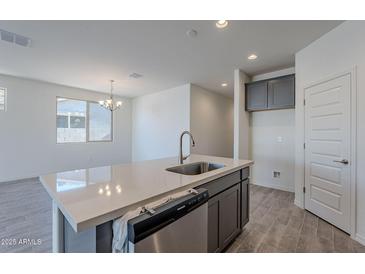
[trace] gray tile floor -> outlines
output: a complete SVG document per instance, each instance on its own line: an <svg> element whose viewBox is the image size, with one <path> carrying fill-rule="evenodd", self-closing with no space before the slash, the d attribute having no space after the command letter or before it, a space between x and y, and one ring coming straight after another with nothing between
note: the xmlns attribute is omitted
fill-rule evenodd
<svg viewBox="0 0 365 274"><path fill-rule="evenodd" d="M240 235L232 244L226 252L365 252L365 247L351 239L347 234L309 212L299 208L294 205L294 194L292 193L254 185L251 185L251 198L250 221L245 227Z"/></svg>
<svg viewBox="0 0 365 274"><path fill-rule="evenodd" d="M365 252L365 247L350 239L348 235L312 214L293 205L294 197L293 193L251 185L251 220L245 227L239 237L232 243L226 252ZM51 200L37 178L5 183L0 183L0 252L52 252L52 223ZM15 239L15 245L10 245L9 240L11 244Z"/></svg>
<svg viewBox="0 0 365 274"><path fill-rule="evenodd" d="M3 183L0 183L0 252L51 252L52 248L52 206L50 198L37 178L30 179Z"/></svg>

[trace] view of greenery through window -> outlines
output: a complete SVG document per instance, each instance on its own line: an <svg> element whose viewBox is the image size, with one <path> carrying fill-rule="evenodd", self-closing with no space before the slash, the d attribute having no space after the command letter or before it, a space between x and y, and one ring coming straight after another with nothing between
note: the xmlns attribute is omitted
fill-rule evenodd
<svg viewBox="0 0 365 274"><path fill-rule="evenodd" d="M57 142L60 143L81 142L100 141L112 141L112 113L102 107L97 103L85 101L61 98L57 98Z"/></svg>

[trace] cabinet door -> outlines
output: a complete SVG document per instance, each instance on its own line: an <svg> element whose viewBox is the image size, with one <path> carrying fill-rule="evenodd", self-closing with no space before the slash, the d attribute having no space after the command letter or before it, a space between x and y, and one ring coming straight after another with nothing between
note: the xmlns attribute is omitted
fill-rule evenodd
<svg viewBox="0 0 365 274"><path fill-rule="evenodd" d="M218 252L219 250L219 198L219 194L218 196L211 198L208 203L208 252Z"/></svg>
<svg viewBox="0 0 365 274"><path fill-rule="evenodd" d="M268 93L267 95L268 89L267 82L265 81L263 82L254 83L246 85L246 110L250 111L259 110L263 110L267 109L268 104Z"/></svg>
<svg viewBox="0 0 365 274"><path fill-rule="evenodd" d="M294 108L295 104L295 80L294 75L290 75L290 76L278 78L279 79L270 80L268 84L268 109Z"/></svg>
<svg viewBox="0 0 365 274"><path fill-rule="evenodd" d="M221 250L225 248L240 232L240 211L241 213L240 206L240 184L237 184L220 194L219 203L219 234L220 246Z"/></svg>
<svg viewBox="0 0 365 274"><path fill-rule="evenodd" d="M241 228L242 228L248 223L249 219L249 194L249 180L247 179L241 182Z"/></svg>

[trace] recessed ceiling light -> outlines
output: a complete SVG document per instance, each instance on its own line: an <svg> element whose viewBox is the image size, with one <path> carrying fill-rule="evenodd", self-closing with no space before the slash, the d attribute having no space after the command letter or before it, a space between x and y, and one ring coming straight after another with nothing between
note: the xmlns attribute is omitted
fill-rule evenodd
<svg viewBox="0 0 365 274"><path fill-rule="evenodd" d="M187 36L192 37L190 38L194 38L197 37L198 33L195 29L191 29L186 32Z"/></svg>
<svg viewBox="0 0 365 274"><path fill-rule="evenodd" d="M257 55L253 54L252 54L247 57L249 60L253 60L257 59Z"/></svg>
<svg viewBox="0 0 365 274"><path fill-rule="evenodd" d="M218 20L216 23L216 27L222 29L228 26L228 21L226 20Z"/></svg>
<svg viewBox="0 0 365 274"><path fill-rule="evenodd" d="M222 83L221 86L223 87L225 87L229 84L225 83Z"/></svg>

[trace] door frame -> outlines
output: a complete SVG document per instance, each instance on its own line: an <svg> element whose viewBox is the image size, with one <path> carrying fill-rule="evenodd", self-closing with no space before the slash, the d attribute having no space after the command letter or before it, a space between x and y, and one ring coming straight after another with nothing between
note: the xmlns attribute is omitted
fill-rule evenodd
<svg viewBox="0 0 365 274"><path fill-rule="evenodd" d="M357 112L358 108L357 91L357 67L353 66L352 68L324 77L319 80L309 83L311 84L304 85L303 90L303 100L305 97L305 93L307 89L319 84L347 75L350 75L350 113L351 125L350 140L351 144L350 153L351 154L350 161L351 164L350 169L350 237L359 241L363 242L363 239L358 239L356 232L356 194L357 180L356 176L357 168L357 131L358 125ZM305 137L306 129L305 124L306 110L306 106L304 106L303 111L303 125L304 129L303 134L303 139L305 142ZM306 208L305 201L305 195L309 192L305 192L303 196L303 203L304 209ZM305 151L303 147L304 161L304 171L306 166ZM305 171L303 176L303 186L306 187L305 182Z"/></svg>

